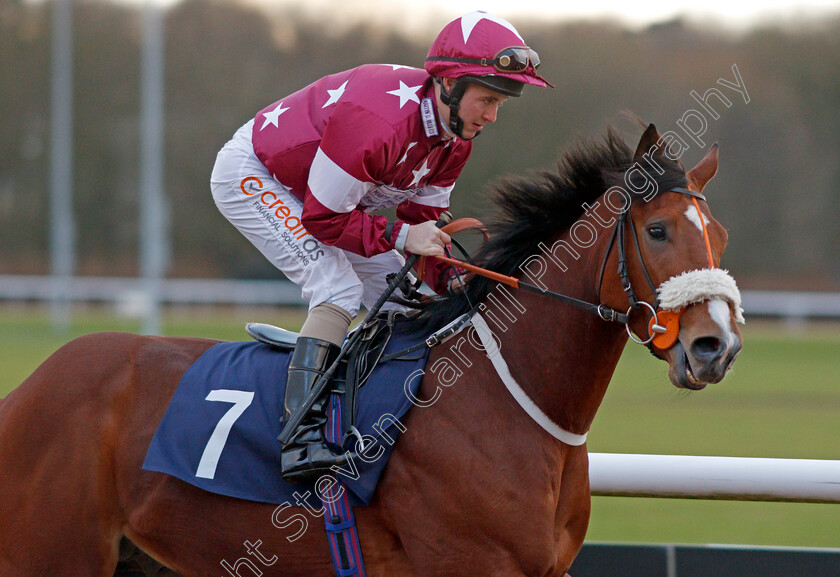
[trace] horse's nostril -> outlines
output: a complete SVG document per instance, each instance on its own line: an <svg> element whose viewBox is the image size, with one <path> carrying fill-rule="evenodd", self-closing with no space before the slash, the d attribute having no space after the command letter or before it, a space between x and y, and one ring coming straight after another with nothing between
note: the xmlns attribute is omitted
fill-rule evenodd
<svg viewBox="0 0 840 577"><path fill-rule="evenodd" d="M693 356L699 360L709 362L713 361L724 352L724 345L720 339L712 336L696 338L691 345L691 352Z"/></svg>

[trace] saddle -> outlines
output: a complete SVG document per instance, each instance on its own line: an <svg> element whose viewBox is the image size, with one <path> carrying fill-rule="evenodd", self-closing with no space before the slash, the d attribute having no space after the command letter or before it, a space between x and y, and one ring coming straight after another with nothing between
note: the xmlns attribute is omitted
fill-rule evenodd
<svg viewBox="0 0 840 577"><path fill-rule="evenodd" d="M463 315L410 347L385 355L384 352L397 328L397 323L409 321L413 314L392 310L378 315L357 326L348 335L345 340L350 341L356 331L363 333L354 339L355 345L347 350L328 385L329 392L342 396L342 419L343 427L342 442L348 434L359 437L356 427L357 403L360 390L379 364L395 359L410 361L424 359L428 349L442 343L465 327L469 319L469 315ZM262 323L247 323L246 332L254 339L279 351L290 352L294 350L299 334L273 325Z"/></svg>

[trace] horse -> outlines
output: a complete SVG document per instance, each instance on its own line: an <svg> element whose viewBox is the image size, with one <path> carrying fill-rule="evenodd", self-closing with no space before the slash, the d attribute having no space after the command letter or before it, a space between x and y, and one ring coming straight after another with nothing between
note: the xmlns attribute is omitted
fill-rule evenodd
<svg viewBox="0 0 840 577"><path fill-rule="evenodd" d="M491 239L474 255L476 265L535 284L539 291L501 289L498 282L472 273L451 295L430 301L414 321L418 328L439 327L466 311L479 311L495 345L480 340L476 326L432 349L426 366L447 368L424 373L415 407L408 415L371 503L354 511L367 572L370 576L565 576L583 543L591 510L586 437L629 336L669 364L669 378L675 387L696 390L723 380L741 347L738 289L712 287L704 273L717 273L728 235L711 213L702 190L718 169L717 145L689 172L669 154L667 144L649 124L634 152L611 127L599 140L584 140L562 156L556 169L503 179L494 186L498 214L489 225ZM166 474L141 469L145 454L182 374L215 340L100 333L81 336L56 351L0 403L0 569L3 577L146 575L249 575L317 576L333 574L321 512L305 501L279 506L211 494ZM507 390L496 363L500 357L519 388L519 398ZM677 323L664 328L664 293L669 293ZM681 278L680 295L662 289ZM566 303L546 297L562 294Z"/></svg>

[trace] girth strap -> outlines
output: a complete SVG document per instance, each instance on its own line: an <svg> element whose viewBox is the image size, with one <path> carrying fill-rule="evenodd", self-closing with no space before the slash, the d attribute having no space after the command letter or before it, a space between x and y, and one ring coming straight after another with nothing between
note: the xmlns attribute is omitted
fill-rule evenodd
<svg viewBox="0 0 840 577"><path fill-rule="evenodd" d="M323 501L326 511L324 515L325 527L335 572L338 577L366 577L366 573L358 533L352 508L349 500L348 491L339 478L334 477L336 482L325 490L326 497ZM331 411L330 420L326 428L326 438L333 443L340 443L342 435L342 408L341 395L333 394L331 400Z"/></svg>

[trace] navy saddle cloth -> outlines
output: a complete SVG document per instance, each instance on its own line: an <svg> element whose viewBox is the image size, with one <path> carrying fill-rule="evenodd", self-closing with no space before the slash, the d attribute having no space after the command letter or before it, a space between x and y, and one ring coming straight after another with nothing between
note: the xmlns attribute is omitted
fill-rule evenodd
<svg viewBox="0 0 840 577"><path fill-rule="evenodd" d="M291 354L258 342L231 342L213 345L184 374L150 445L143 468L172 475L199 488L215 493L248 500L277 504L292 501L293 493L305 491L305 485L287 483L281 479L280 455L281 445L276 439L282 428L281 421L286 377ZM356 426L361 434L375 437L378 445L365 451L366 459L354 458L346 469L334 474L349 491L352 505L368 505L402 427L401 421L412 404L408 394L417 395L429 349L379 365L358 392ZM385 349L385 356L401 351L421 342L424 337L406 332L397 322ZM347 447L351 449L356 445L348 440Z"/></svg>

